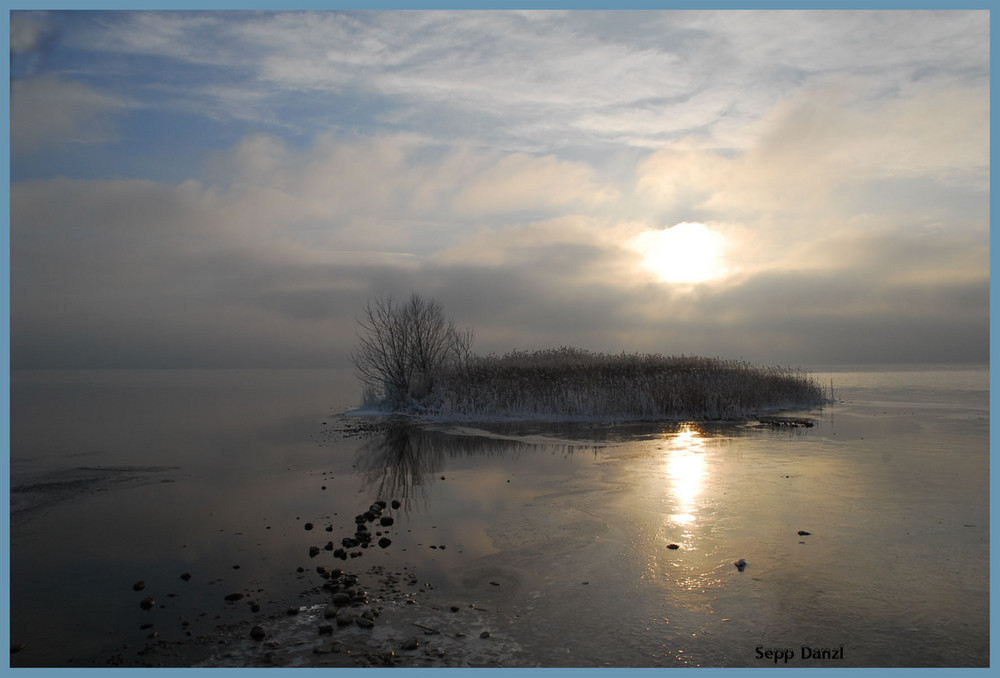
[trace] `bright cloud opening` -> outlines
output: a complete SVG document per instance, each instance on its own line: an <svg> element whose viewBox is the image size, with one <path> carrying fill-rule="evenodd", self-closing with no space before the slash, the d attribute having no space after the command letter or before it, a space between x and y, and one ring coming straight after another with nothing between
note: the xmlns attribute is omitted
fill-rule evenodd
<svg viewBox="0 0 1000 678"><path fill-rule="evenodd" d="M725 240L721 234L700 223L684 222L667 229L644 231L630 242L631 248L642 254L644 266L661 281L671 283L698 283L719 278L728 273L724 263L724 252Z"/></svg>

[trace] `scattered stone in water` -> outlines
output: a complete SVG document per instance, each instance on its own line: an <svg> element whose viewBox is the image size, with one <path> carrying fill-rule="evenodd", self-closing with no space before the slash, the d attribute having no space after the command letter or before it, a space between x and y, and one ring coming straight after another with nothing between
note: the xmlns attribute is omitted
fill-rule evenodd
<svg viewBox="0 0 1000 678"><path fill-rule="evenodd" d="M494 581L490 581L489 584L493 586L500 586L500 583Z"/></svg>
<svg viewBox="0 0 1000 678"><path fill-rule="evenodd" d="M348 558L347 553L344 548L339 548L333 551L333 555L338 558L345 560Z"/></svg>
<svg viewBox="0 0 1000 678"><path fill-rule="evenodd" d="M333 625L325 624L327 625L322 625L318 627L319 635L332 635L334 629Z"/></svg>
<svg viewBox="0 0 1000 678"><path fill-rule="evenodd" d="M380 524L385 527L385 526L389 526L394 523L394 519L390 516L382 516L380 519Z"/></svg>
<svg viewBox="0 0 1000 678"><path fill-rule="evenodd" d="M331 599L334 605L340 606L348 604L351 601L352 595L346 592L341 591L334 594Z"/></svg>
<svg viewBox="0 0 1000 678"><path fill-rule="evenodd" d="M144 589L145 585L144 581L140 581L142 580L136 582L133 586L133 590L136 591L140 591Z"/></svg>
<svg viewBox="0 0 1000 678"><path fill-rule="evenodd" d="M250 636L253 640L258 641L262 640L266 635L265 630L260 626L255 625L250 632Z"/></svg>
<svg viewBox="0 0 1000 678"><path fill-rule="evenodd" d="M386 537L383 537L379 540L378 545L383 549L387 547L392 543L390 539Z"/></svg>
<svg viewBox="0 0 1000 678"><path fill-rule="evenodd" d="M309 522L305 523L304 528L307 532L308 531L312 530L314 526L312 522Z"/></svg>
<svg viewBox="0 0 1000 678"><path fill-rule="evenodd" d="M481 632L479 637L484 639L487 638L491 637L491 635L489 631L485 631Z"/></svg>
<svg viewBox="0 0 1000 678"><path fill-rule="evenodd" d="M391 505L392 509L399 509L401 505L399 501L394 499L393 501L392 499Z"/></svg>
<svg viewBox="0 0 1000 678"><path fill-rule="evenodd" d="M360 617L355 618L355 622L359 627L369 629L374 627L374 623L372 620L362 616L358 616Z"/></svg>
<svg viewBox="0 0 1000 678"><path fill-rule="evenodd" d="M225 596L225 601L236 601L240 600L245 596L241 593L237 592L238 593L232 593Z"/></svg>
<svg viewBox="0 0 1000 678"><path fill-rule="evenodd" d="M310 557L314 557L318 555L320 551L319 547L313 546L309 547L309 555Z"/></svg>
<svg viewBox="0 0 1000 678"><path fill-rule="evenodd" d="M260 611L261 609L260 605L256 603L251 603L250 608L251 612L256 613Z"/></svg>
<svg viewBox="0 0 1000 678"><path fill-rule="evenodd" d="M185 581L186 581L190 580L192 575L188 572L185 572L180 575L180 578Z"/></svg>
<svg viewBox="0 0 1000 678"><path fill-rule="evenodd" d="M290 607L286 609L286 614L289 616L294 616L298 615L301 611L299 607Z"/></svg>
<svg viewBox="0 0 1000 678"><path fill-rule="evenodd" d="M746 566L747 566L747 562L742 557L740 559L734 562L734 566L739 570L737 571L743 572Z"/></svg>
<svg viewBox="0 0 1000 678"><path fill-rule="evenodd" d="M412 651L418 649L420 645L419 641L416 637L412 637L407 639L402 646L402 650L407 651Z"/></svg>
<svg viewBox="0 0 1000 678"><path fill-rule="evenodd" d="M324 545L324 549L328 551L333 551L334 549L334 545L332 541L329 541L331 542L326 542L328 543Z"/></svg>
<svg viewBox="0 0 1000 678"><path fill-rule="evenodd" d="M139 626L140 630L147 630L153 627L155 625L151 623L144 623Z"/></svg>
<svg viewBox="0 0 1000 678"><path fill-rule="evenodd" d="M336 623L338 627L342 627L350 625L354 623L354 617L348 614L338 614L335 618Z"/></svg>
<svg viewBox="0 0 1000 678"><path fill-rule="evenodd" d="M380 508L384 510L386 508L387 504L384 500L377 500L374 504L380 507Z"/></svg>
<svg viewBox="0 0 1000 678"><path fill-rule="evenodd" d="M148 610L153 608L155 604L155 601L152 597L148 597L140 601L140 607L145 610Z"/></svg>
<svg viewBox="0 0 1000 678"><path fill-rule="evenodd" d="M667 548L673 550L679 549L680 547L679 545L675 543L670 543L672 544L668 544Z"/></svg>
<svg viewBox="0 0 1000 678"><path fill-rule="evenodd" d="M799 530L797 534L800 536L807 536L811 535L811 533L807 531L803 530Z"/></svg>
<svg viewBox="0 0 1000 678"><path fill-rule="evenodd" d="M450 607L451 612L456 613L461 609L457 606L454 606L454 605Z"/></svg>

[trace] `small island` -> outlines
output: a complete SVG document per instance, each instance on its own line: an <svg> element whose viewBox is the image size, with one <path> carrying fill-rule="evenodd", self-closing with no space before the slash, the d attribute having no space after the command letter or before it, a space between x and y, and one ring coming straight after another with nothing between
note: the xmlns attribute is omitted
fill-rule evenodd
<svg viewBox="0 0 1000 678"><path fill-rule="evenodd" d="M443 419L471 421L525 419L565 420L660 421L749 420L769 411L812 408L825 402L823 388L802 369L753 365L746 362L694 356L627 353L603 354L570 347L482 356L471 353L473 330L460 330L446 317L440 304L414 293L406 303L398 304L388 297L369 302L360 321L359 346L351 357L364 388L362 407L367 411Z"/></svg>

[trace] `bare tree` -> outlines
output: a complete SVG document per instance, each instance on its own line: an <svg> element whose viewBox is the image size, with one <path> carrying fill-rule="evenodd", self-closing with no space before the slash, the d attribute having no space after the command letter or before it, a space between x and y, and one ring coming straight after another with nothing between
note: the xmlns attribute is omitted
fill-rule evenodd
<svg viewBox="0 0 1000 678"><path fill-rule="evenodd" d="M415 406L432 391L436 377L443 369L464 363L469 358L473 334L471 329L460 330L445 316L442 306L434 300L426 300L415 292L405 304L398 304L389 296L370 301L365 305L363 317L359 319L358 348L351 355L357 374L367 389L386 405L392 408Z"/></svg>

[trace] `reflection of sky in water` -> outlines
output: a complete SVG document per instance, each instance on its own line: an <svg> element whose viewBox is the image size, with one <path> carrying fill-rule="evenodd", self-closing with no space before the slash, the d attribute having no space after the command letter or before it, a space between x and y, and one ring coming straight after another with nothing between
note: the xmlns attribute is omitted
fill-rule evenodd
<svg viewBox="0 0 1000 678"><path fill-rule="evenodd" d="M857 662L880 662L902 617L927 647L957 646L976 657L985 632L935 633L936 619L961 620L989 629L982 595L988 552L987 422L971 426L859 404L839 406L810 429L779 430L718 424L601 426L490 425L483 429L404 426L359 438L334 436L329 373L18 374L11 404L15 418L12 485L19 487L37 472L49 480L101 474L108 492L81 492L13 528L15 634L29 642L17 661L60 660L107 642L105 629L113 629L113 641L141 648L147 632L139 626L156 614L160 639L182 638L180 619L191 620L195 632L210 628L214 614L250 615L248 608L223 601L234 590L259 590L268 611L282 613L303 589L316 586L315 564L335 565L363 573L370 567L409 568L449 604L492 595L505 606L534 604L538 615L517 617L522 642L541 637L611 661L658 662L651 654L658 646L711 665L746 665L756 642L791 642L803 629L850 644ZM351 533L355 515L377 497L401 500L388 549L375 548L344 565L325 550L314 560L307 550ZM899 563L922 558L930 540L953 560L900 573ZM131 583L141 578L166 609L140 610ZM604 640L570 634L582 618L615 632ZM731 566L740 557L751 565L745 574ZM195 575L189 583L178 579L183 570Z"/></svg>

